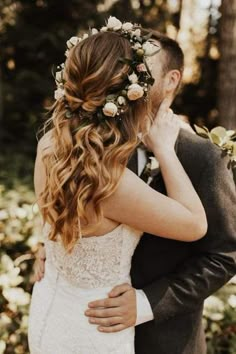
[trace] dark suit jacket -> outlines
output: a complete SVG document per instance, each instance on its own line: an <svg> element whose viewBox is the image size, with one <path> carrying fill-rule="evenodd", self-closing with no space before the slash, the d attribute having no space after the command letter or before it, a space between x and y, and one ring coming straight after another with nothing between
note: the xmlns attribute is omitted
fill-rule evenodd
<svg viewBox="0 0 236 354"><path fill-rule="evenodd" d="M204 238L196 242L188 243L169 240L148 234L144 234L135 251L132 261L131 275L133 287L143 289L151 305L155 320L136 326L135 338L136 354L206 354L206 347L202 322L202 312L204 300L222 286L236 274L236 190L233 180L232 173L227 167L228 157L222 157L221 150L205 139L181 129L176 144L177 154L185 170L189 176L204 205L208 220L208 232ZM157 174L150 186L166 194L164 183L161 174ZM134 170L135 166L131 160L129 167Z"/></svg>

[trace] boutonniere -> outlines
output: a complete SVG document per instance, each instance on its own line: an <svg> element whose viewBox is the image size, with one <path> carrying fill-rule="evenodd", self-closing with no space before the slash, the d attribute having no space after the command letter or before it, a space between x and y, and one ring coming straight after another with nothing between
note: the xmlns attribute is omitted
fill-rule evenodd
<svg viewBox="0 0 236 354"><path fill-rule="evenodd" d="M145 181L148 182L156 176L159 172L159 163L155 157L153 156L149 156L148 158L148 162L147 162L143 171L140 177Z"/></svg>
<svg viewBox="0 0 236 354"><path fill-rule="evenodd" d="M227 130L223 127L222 126L218 126L209 131L207 127L203 126L204 127L200 127L196 125L194 125L197 134L205 138L207 138L213 143L219 147L222 151L222 156L228 155L230 159L229 158L228 168L232 170L235 183L236 185L236 131L234 130Z"/></svg>

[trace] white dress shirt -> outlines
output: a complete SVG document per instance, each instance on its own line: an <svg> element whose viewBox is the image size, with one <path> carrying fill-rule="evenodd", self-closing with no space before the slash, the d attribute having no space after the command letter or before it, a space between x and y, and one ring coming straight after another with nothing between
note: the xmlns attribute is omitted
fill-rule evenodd
<svg viewBox="0 0 236 354"><path fill-rule="evenodd" d="M136 289L136 296L137 316L135 326L154 319L154 317L151 306L144 292L140 289ZM145 166L147 161L147 157L145 152L143 149L139 148L137 149L138 159L138 174L139 176L142 172Z"/></svg>

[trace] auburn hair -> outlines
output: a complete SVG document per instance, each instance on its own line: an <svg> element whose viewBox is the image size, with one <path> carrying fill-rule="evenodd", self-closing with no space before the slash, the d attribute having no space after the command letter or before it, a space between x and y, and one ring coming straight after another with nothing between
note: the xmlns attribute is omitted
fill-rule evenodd
<svg viewBox="0 0 236 354"><path fill-rule="evenodd" d="M130 66L118 59L121 58L132 58L132 50L129 40L114 32L100 32L85 39L71 49L65 63L64 75L65 81L64 85L66 101L72 111L80 111L80 114L74 116L70 119L66 118L66 103L62 100L56 101L52 108L50 118L44 123L43 131L50 130L53 148L42 156L46 169L46 181L44 190L40 196L43 202L42 211L43 221L51 224L49 239L55 241L59 233L65 248L70 253L81 234L86 235L94 230L103 217L101 202L113 194L125 169L128 161L138 142L138 133L144 129L145 117L148 117L148 103L143 99L130 102L128 110L122 115L121 119L109 118L102 122L96 119L97 108L104 104L106 96L120 90L130 71ZM83 113L88 112L94 117L86 120ZM92 210L93 217L91 222L88 218L88 210Z"/></svg>

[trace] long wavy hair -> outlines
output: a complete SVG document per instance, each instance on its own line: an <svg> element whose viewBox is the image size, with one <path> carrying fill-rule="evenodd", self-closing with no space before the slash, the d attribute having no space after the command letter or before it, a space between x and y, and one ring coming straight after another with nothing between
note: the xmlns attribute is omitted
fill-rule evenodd
<svg viewBox="0 0 236 354"><path fill-rule="evenodd" d="M51 114L49 118L44 124L43 129L44 133L49 129L52 148L43 154L43 159L46 169L46 182L44 191L39 196L43 202L42 211L43 221L51 224L49 239L55 241L60 233L64 248L70 253L80 236L91 233L95 229L103 217L101 202L113 194L124 171L130 157L139 142L138 133L144 129L145 117L148 117L148 103L141 99L130 103L129 107L120 120L108 117L103 123L96 119L97 108L103 105L107 95L120 90L130 71L130 66L118 59L122 58L132 58L132 49L128 40L116 33L110 32L101 32L87 38L72 48L65 64L64 76L65 80L65 96L67 103L72 111L80 111L80 114L74 116L70 119L66 119L66 103L62 100L58 100L51 108ZM94 118L86 120L81 112L89 112ZM92 216L88 219L88 210Z"/></svg>

